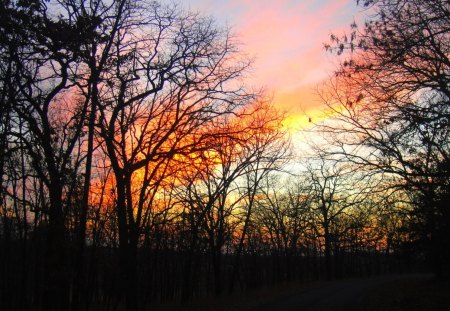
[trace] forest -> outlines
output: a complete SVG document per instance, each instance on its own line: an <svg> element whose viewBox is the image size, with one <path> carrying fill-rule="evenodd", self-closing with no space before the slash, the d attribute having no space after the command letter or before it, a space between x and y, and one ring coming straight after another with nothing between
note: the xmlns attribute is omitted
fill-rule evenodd
<svg viewBox="0 0 450 311"><path fill-rule="evenodd" d="M149 310L152 303L177 302L183 305L201 299L286 283L368 276L377 274L431 271L440 279L450 278L450 4L449 0L357 0L359 6L371 13L362 24L350 23L346 34L332 35L324 47L340 65L318 89L325 118L310 118L300 150L283 124L286 114L276 109L265 91L247 86L245 78L251 70L252 59L242 51L238 38L209 17L171 3L146 0L0 0L0 303L4 310Z"/></svg>

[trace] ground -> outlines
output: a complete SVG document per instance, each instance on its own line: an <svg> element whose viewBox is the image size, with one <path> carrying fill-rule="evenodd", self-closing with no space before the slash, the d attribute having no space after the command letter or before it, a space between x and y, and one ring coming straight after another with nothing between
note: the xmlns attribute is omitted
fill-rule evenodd
<svg viewBox="0 0 450 311"><path fill-rule="evenodd" d="M416 274L412 275L395 275L366 278L313 283L298 285L293 284L255 291L242 295L227 296L217 299L193 303L187 307L181 307L177 305L158 306L157 310L211 310L217 311L236 310L262 311L275 310L290 310L313 311L331 310L335 311L346 310L377 311L450 311L450 283L436 280L431 274Z"/></svg>

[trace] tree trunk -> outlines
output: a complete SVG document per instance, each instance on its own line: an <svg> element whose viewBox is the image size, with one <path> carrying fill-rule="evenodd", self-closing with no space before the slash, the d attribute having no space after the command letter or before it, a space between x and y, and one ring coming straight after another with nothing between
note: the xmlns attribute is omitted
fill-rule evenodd
<svg viewBox="0 0 450 311"><path fill-rule="evenodd" d="M122 297L125 295L125 303L127 311L138 311L137 294L137 237L131 226L127 220L127 211L125 192L125 181L121 178L119 174L116 174L117 202L117 210L119 233L119 254L120 276L121 284L120 289Z"/></svg>
<svg viewBox="0 0 450 311"><path fill-rule="evenodd" d="M126 296L126 307L127 311L137 311L139 304L138 284L137 267L137 244L138 240L135 233L130 233L130 241L127 248L126 260L127 260L126 266L127 282L126 281L127 286L125 294Z"/></svg>
<svg viewBox="0 0 450 311"><path fill-rule="evenodd" d="M213 265L214 281L215 295L219 297L222 293L222 277L221 273L222 255L220 249L219 250L215 250L213 254Z"/></svg>
<svg viewBox="0 0 450 311"><path fill-rule="evenodd" d="M50 195L50 204L48 232L47 240L45 276L45 284L43 300L43 310L56 311L68 309L69 297L69 277L67 269L67 263L65 233L64 218L61 199L62 195L62 187L60 183L54 183L49 187Z"/></svg>
<svg viewBox="0 0 450 311"><path fill-rule="evenodd" d="M325 249L325 258L326 278L330 281L333 277L332 272L332 268L331 249L331 239L329 231L329 227L327 223L324 225L324 229Z"/></svg>
<svg viewBox="0 0 450 311"><path fill-rule="evenodd" d="M79 224L77 232L76 259L77 266L76 270L72 306L72 311L77 311L82 300L87 304L88 304L86 292L83 298L83 291L85 280L86 280L84 268L84 255L86 236L87 213L89 206L89 200L92 164L93 149L94 131L98 93L96 82L97 78L95 74L92 93L92 105L89 117L88 130L88 142L86 158L85 177L84 181Z"/></svg>

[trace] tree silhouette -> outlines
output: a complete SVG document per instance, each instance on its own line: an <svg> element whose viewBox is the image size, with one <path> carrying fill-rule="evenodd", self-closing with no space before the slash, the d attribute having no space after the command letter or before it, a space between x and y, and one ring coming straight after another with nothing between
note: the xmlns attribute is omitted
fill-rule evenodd
<svg viewBox="0 0 450 311"><path fill-rule="evenodd" d="M77 149L82 132L86 106L84 101L77 96L75 79L79 71L78 61L80 56L80 46L83 42L82 25L70 19L55 19L49 13L44 3L37 1L2 3L3 22L2 33L4 57L2 62L9 64L2 73L2 82L6 91L2 104L5 108L10 107L9 118L14 124L10 129L11 144L7 147L14 149L13 145L20 146L25 150L34 172L42 183L48 196L48 206L42 206L42 212L48 216L48 231L46 249L46 261L43 304L47 310L60 309L67 305L69 289L67 271L68 261L66 251L66 199L70 194L71 177L78 158ZM26 186L24 181L22 187Z"/></svg>
<svg viewBox="0 0 450 311"><path fill-rule="evenodd" d="M369 274L373 272L398 271L402 263L419 263L421 257L401 257L412 250L428 251L438 273L444 275L448 265L448 209L446 203L449 196L448 125L448 4L443 1L366 1L376 14L361 29L354 25L348 39L333 37L329 48L347 58L321 94L335 116L316 127L323 137L313 155L293 163L289 133L283 125L285 115L275 110L261 91L252 91L243 84L250 62L231 33L208 17L170 4L147 0L22 0L0 2L0 305L8 310L142 310L164 302L189 303L218 295L289 282Z"/></svg>
<svg viewBox="0 0 450 311"><path fill-rule="evenodd" d="M399 177L397 185L417 194L412 203L416 205L416 227L428 246L435 259L449 255L441 246L448 243L446 238L449 226L448 210L440 203L448 192L449 180L448 169L449 133L448 118L449 84L448 75L450 63L448 57L449 43L448 13L450 8L446 1L412 1L394 0L390 1L361 1L364 7L370 6L375 13L362 28L353 23L350 36L339 38L332 35L332 44L325 47L345 56L339 69L322 94L324 100L334 113L337 121L324 126L323 130L336 138L338 152L352 162ZM445 261L441 259L434 263L439 271Z"/></svg>

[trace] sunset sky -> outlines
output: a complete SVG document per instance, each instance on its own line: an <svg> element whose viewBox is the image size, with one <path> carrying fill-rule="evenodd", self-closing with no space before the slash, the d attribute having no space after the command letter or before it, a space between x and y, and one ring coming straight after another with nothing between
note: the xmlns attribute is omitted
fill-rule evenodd
<svg viewBox="0 0 450 311"><path fill-rule="evenodd" d="M183 6L212 16L221 24L229 25L243 44L243 50L250 55L255 57L254 67L248 82L255 87L263 87L273 96L275 105L280 109L289 111L290 119L289 125L293 131L308 122L308 115L312 115L320 103L314 95L316 86L329 75L334 66L333 57L327 54L323 47L323 43L328 42L330 33L341 33L349 29L350 24L360 11L353 0L228 0L183 0Z"/></svg>

